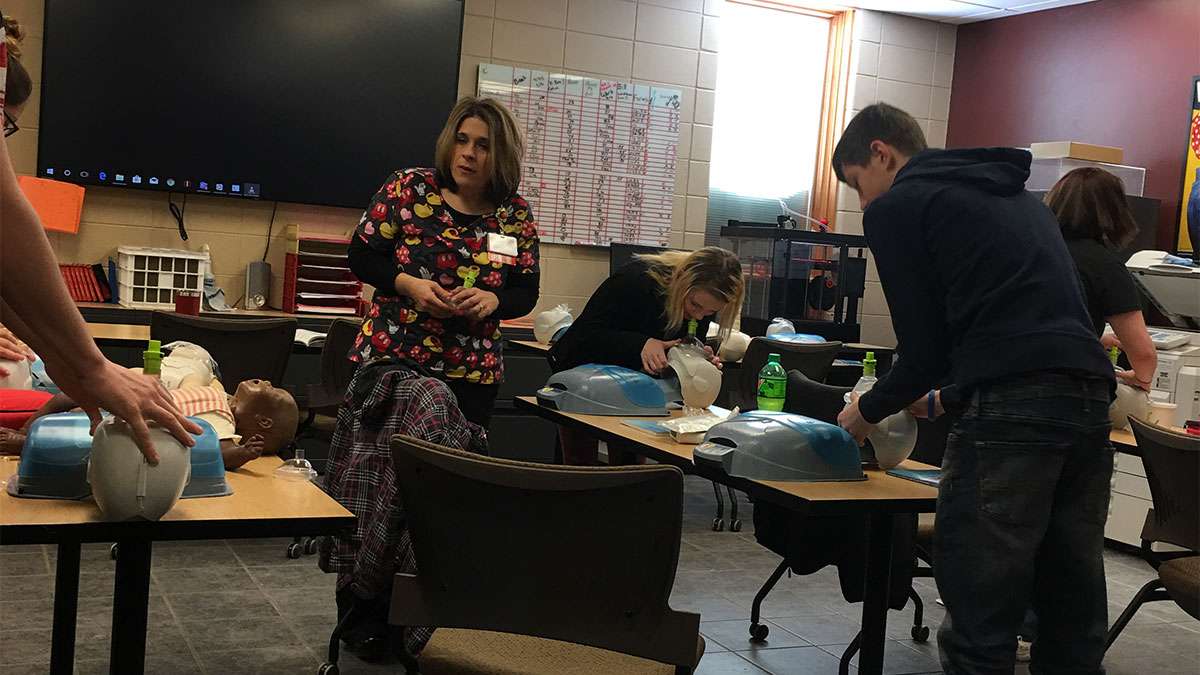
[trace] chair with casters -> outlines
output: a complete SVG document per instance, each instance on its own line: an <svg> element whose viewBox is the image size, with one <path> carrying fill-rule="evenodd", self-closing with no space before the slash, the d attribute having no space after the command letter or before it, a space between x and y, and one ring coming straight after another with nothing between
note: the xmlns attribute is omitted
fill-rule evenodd
<svg viewBox="0 0 1200 675"><path fill-rule="evenodd" d="M858 526L848 518L833 519L802 516L761 501L754 504L755 537L762 545L784 558L756 594L751 609L750 637L753 642L764 642L769 634L769 626L760 622L762 603L780 579L789 569L798 574L810 574L833 562L820 557L800 559L799 550L821 545L826 536L831 542ZM836 425L838 413L844 408L843 396L853 388L833 386L814 381L798 370L788 372L787 396L783 411L803 415ZM902 561L906 553L911 560L911 546L914 526L913 519L897 517L896 522L896 544L892 574L899 584L907 584L905 600L915 603L914 623L911 633L914 642L928 641L930 630L923 622L923 604L906 575L910 569ZM840 672L846 673L859 641L857 635L843 655ZM899 586L895 585L890 603L894 609L900 605ZM848 583L843 579L842 585L844 594Z"/></svg>
<svg viewBox="0 0 1200 675"><path fill-rule="evenodd" d="M1105 650L1112 645L1140 607L1147 602L1171 600L1192 617L1200 619L1200 438L1167 430L1131 417L1130 422L1143 463L1152 498L1152 507L1147 513L1141 536L1140 554L1159 574L1141 588L1109 630ZM1153 550L1153 543L1173 544L1186 551L1161 552Z"/></svg>
<svg viewBox="0 0 1200 675"><path fill-rule="evenodd" d="M239 383L245 380L260 379L281 387L292 351L297 322L294 318L237 319L187 315L170 312L154 311L151 317L150 336L164 344L181 340L196 344L207 350L220 367L223 385L228 393L235 393Z"/></svg>
<svg viewBox="0 0 1200 675"><path fill-rule="evenodd" d="M297 402L306 412L306 417L300 422L297 432L297 441L308 433L312 433L312 425L319 413L335 417L358 364L347 357L361 328L361 321L357 319L337 318L330 323L321 351L320 370L320 383L307 385L302 395L296 395ZM293 537L293 542L287 546L287 557L293 559L317 553L319 537ZM325 459L310 458L315 469L323 474Z"/></svg>
<svg viewBox="0 0 1200 675"><path fill-rule="evenodd" d="M396 626L437 626L416 664L423 674L692 673L705 651L697 614L674 611L668 605L678 559L682 521L682 472L671 466L579 467L525 463L476 455L397 435L392 442L393 464L419 573L394 576L389 619Z"/></svg>
<svg viewBox="0 0 1200 675"><path fill-rule="evenodd" d="M842 346L842 342L812 343L795 343L778 341L767 337L754 337L751 342L740 364L737 386L731 392L731 406L738 406L742 412L757 409L757 375L766 363L770 353L780 353L781 363L785 371L798 370L814 381L822 382L828 374L836 357ZM719 485L713 481L713 488L717 506L717 512L712 525L713 531L721 531L725 528L724 509L724 499ZM729 531L740 532L742 524L738 516L738 500L732 487L726 487L730 505Z"/></svg>
<svg viewBox="0 0 1200 675"><path fill-rule="evenodd" d="M359 364L347 358L362 325L359 319L337 318L330 323L321 351L320 368L320 383L307 385L302 397L297 397L298 401L303 399L306 417L300 424L299 430L304 431L310 428L317 414L335 415L345 396L346 391Z"/></svg>

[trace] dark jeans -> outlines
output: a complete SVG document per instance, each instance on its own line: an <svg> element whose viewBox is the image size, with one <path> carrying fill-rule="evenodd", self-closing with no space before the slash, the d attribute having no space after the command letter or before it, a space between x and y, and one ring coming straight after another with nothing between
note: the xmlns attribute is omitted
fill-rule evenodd
<svg viewBox="0 0 1200 675"><path fill-rule="evenodd" d="M1045 371L979 386L970 396L968 405L949 436L939 492L935 537L935 577L948 614L938 633L942 664L947 675L1013 673L1016 637L1026 609L1032 606L1038 617L1038 640L1033 647L1031 673L1101 673L1107 624L1106 592L1102 552L1114 453L1108 439L1109 381Z"/></svg>

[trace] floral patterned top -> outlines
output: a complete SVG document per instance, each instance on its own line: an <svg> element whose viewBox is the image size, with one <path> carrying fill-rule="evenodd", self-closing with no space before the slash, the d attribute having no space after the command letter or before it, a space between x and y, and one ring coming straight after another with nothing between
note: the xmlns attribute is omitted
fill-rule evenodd
<svg viewBox="0 0 1200 675"><path fill-rule="evenodd" d="M539 241L536 223L527 201L516 194L466 228L457 227L443 198L434 169L410 169L392 174L370 203L354 235L373 250L391 255L399 271L420 278L436 280L446 290L461 286L477 286L501 295L512 275L539 273ZM461 317L439 319L418 310L410 297L397 295L392 288L377 288L371 307L349 358L362 363L381 356L395 356L417 363L439 378L488 385L503 381L502 343L497 316L478 321ZM486 243L489 232L516 237L518 255L512 263L490 259Z"/></svg>

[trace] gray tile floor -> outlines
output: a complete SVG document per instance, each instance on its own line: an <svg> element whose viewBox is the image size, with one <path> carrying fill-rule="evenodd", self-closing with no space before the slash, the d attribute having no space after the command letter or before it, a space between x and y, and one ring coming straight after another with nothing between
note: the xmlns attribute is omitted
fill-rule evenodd
<svg viewBox="0 0 1200 675"><path fill-rule="evenodd" d="M324 656L334 619L333 578L318 571L314 556L289 561L283 552L289 539L166 543L155 545L146 672L173 675L200 673L315 673ZM771 633L765 645L750 644L747 631L752 596L780 559L754 543L748 507L743 500L744 532L711 532L714 503L710 484L698 479L687 479L683 541L672 606L700 613L708 647L698 675L836 673L838 657L857 630L861 605L847 605L841 598L834 570L803 577L783 578L763 606ZM48 671L54 561L54 547L0 547L0 675L42 673ZM1107 655L1106 666L1110 675L1195 675L1200 672L1200 624L1169 603L1153 603L1144 607ZM107 673L111 621L113 564L105 544L84 547L77 640L77 673ZM886 661L888 673L939 673L936 640L920 645L909 638L912 609L890 613ZM1106 556L1111 617L1115 617L1152 572L1137 558L1110 551ZM935 630L944 615L931 580L916 580L925 603L927 623ZM370 665L343 651L341 673L397 673L400 667Z"/></svg>

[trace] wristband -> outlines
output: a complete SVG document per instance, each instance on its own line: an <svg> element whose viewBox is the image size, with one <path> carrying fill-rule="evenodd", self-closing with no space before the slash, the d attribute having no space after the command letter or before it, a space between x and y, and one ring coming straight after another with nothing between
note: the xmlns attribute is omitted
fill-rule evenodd
<svg viewBox="0 0 1200 675"><path fill-rule="evenodd" d="M936 394L936 390L930 390L927 395L927 404L928 414L927 418L931 421L936 420L935 400Z"/></svg>

